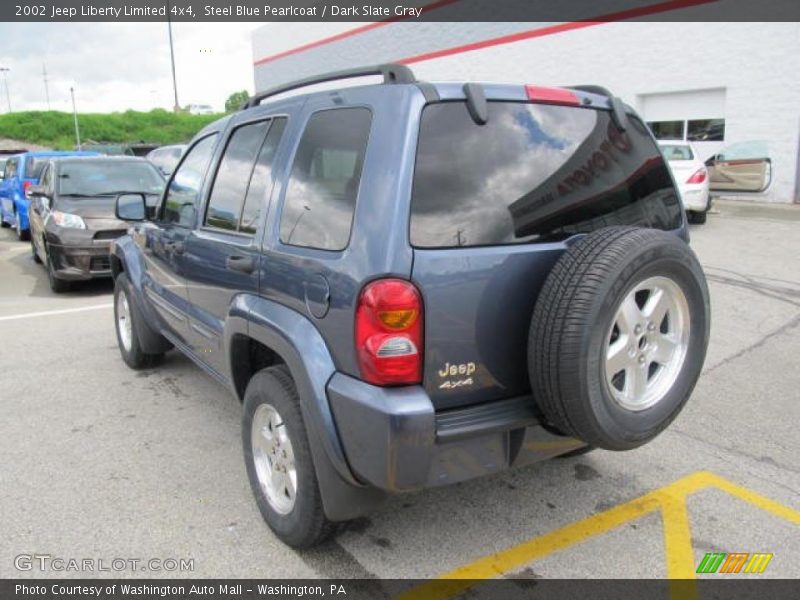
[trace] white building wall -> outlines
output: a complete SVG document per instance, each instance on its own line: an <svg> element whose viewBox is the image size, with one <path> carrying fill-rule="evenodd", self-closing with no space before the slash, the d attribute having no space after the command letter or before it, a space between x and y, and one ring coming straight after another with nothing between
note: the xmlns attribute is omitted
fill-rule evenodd
<svg viewBox="0 0 800 600"><path fill-rule="evenodd" d="M747 140L768 140L773 164L773 184L759 199L774 202L797 202L798 157L800 142L800 23L691 23L620 22L597 25L412 63L412 67L419 78L433 81L446 80L511 81L551 85L590 83L605 86L639 110L646 110L646 95L717 89L724 91L724 113L725 123L725 144ZM305 44L292 34L292 29L303 30L310 24L295 24L270 33L266 42L266 28L256 31L254 40L255 58ZM400 27L426 27L448 24L402 24L389 25L348 39L349 51L363 38L365 45L357 51L363 58L362 64L368 64L378 30L388 40L402 31ZM683 118L696 118L703 110L704 94L698 94L698 107L685 102L691 95L683 94L680 110L697 111ZM326 71L319 51L308 68L313 72ZM402 60L419 54L404 48L405 56L396 56L393 60ZM712 144L701 144L700 153L715 150ZM334 54L337 46L333 42L328 50ZM326 30L323 37L341 32ZM256 66L257 85L261 67ZM477 36L481 24L474 24ZM464 44L461 39L452 45ZM293 57L296 62L302 53Z"/></svg>

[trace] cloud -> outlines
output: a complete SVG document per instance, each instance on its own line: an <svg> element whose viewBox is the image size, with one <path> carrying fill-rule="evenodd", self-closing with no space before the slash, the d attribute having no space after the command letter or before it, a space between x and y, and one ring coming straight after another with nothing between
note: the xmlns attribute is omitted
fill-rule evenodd
<svg viewBox="0 0 800 600"><path fill-rule="evenodd" d="M71 110L69 88L74 86L78 110L84 112L110 112L131 109L148 110L154 107L172 108L173 98L167 23L4 23L0 27L0 39L4 40L0 53L0 66L9 67L8 79L13 110L39 110L47 108L42 68L46 63L51 107L55 110ZM173 23L179 104L208 103L221 111L228 94L243 89L253 92L251 33L258 25L254 23ZM0 110L6 110L5 102L0 102Z"/></svg>

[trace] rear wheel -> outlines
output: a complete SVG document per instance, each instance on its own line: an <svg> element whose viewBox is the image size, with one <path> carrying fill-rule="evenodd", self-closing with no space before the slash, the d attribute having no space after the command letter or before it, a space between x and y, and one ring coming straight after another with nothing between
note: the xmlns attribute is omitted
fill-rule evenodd
<svg viewBox="0 0 800 600"><path fill-rule="evenodd" d="M596 231L571 246L555 264L541 291L534 310L529 339L529 368L534 396L546 419L560 430L596 447L613 450L632 449L654 438L677 416L691 393L702 368L709 336L709 299L704 275L695 255L678 236L658 230L614 227Z"/></svg>
<svg viewBox="0 0 800 600"><path fill-rule="evenodd" d="M697 224L702 224L706 223L707 219L707 211L690 211L688 214L688 219L690 223Z"/></svg>
<svg viewBox="0 0 800 600"><path fill-rule="evenodd" d="M26 241L29 236L29 230L23 230L21 226L21 221L19 213L15 213L15 231L17 236L20 241Z"/></svg>
<svg viewBox="0 0 800 600"><path fill-rule="evenodd" d="M281 365L261 370L252 377L245 392L242 431L244 457L251 487L263 518L275 534L286 544L298 548L307 548L318 544L335 532L335 525L326 518L296 388L287 367Z"/></svg>
<svg viewBox="0 0 800 600"><path fill-rule="evenodd" d="M118 345L122 358L129 367L137 370L151 367L158 363L163 357L163 353L146 353L142 349L136 326L136 319L140 317L131 300L130 284L125 273L120 273L115 281L114 298L114 316Z"/></svg>

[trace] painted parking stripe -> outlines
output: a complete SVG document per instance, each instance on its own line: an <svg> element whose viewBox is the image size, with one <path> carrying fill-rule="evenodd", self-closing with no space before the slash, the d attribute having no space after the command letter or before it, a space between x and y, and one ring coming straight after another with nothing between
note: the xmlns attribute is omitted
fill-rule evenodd
<svg viewBox="0 0 800 600"><path fill-rule="evenodd" d="M700 471L622 504L474 561L400 594L394 600L446 600L463 594L480 580L502 576L520 567L559 551L565 550L589 539L609 532L624 524L655 512L661 513L667 572L667 577L673 581L670 587L670 598L697 598L697 589L690 584L696 577L693 549L686 502L689 496L706 489L717 489L796 525L800 525L800 512L731 482L710 472Z"/></svg>
<svg viewBox="0 0 800 600"><path fill-rule="evenodd" d="M113 303L107 303L107 304L87 306L83 307L56 310L35 312L4 316L0 316L0 321L6 321L22 319L57 315L73 313L96 310L105 309L113 307Z"/></svg>

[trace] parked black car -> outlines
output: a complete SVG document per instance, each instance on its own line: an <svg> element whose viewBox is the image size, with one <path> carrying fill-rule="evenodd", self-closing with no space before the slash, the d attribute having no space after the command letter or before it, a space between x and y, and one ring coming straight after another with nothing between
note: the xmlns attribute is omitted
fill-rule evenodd
<svg viewBox="0 0 800 600"><path fill-rule="evenodd" d="M110 276L109 245L112 240L126 233L127 224L114 216L115 200L120 193L131 192L145 195L149 205L154 206L157 202L165 183L159 171L145 159L129 157L54 158L43 167L40 184L27 189L30 200L29 211L31 249L35 261L44 263L48 271L50 286L55 293L65 291L71 281Z"/></svg>

